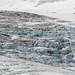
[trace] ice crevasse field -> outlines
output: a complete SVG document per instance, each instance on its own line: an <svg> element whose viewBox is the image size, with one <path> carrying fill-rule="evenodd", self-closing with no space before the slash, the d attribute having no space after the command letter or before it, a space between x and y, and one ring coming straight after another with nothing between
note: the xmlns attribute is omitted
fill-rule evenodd
<svg viewBox="0 0 75 75"><path fill-rule="evenodd" d="M0 75L56 75L75 75L75 0L0 0Z"/></svg>

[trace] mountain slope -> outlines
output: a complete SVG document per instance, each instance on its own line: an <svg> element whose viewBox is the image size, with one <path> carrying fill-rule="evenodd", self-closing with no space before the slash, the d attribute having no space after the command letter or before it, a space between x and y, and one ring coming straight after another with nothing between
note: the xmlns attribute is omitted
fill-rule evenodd
<svg viewBox="0 0 75 75"><path fill-rule="evenodd" d="M17 8L18 9L22 7L18 7L23 5L24 7L21 8L24 9L22 8L26 9L28 8L32 9L32 4L35 9L35 6L40 5L46 3L50 3L62 1L64 0L17 0L19 1L13 0L5 0L7 1L1 0L0 2L0 6L4 8L1 9L7 9L8 8L9 10L10 6L12 8ZM30 4L31 7L29 7ZM26 6L28 7L25 7Z"/></svg>
<svg viewBox="0 0 75 75"><path fill-rule="evenodd" d="M0 1L0 5L1 6L0 9L2 9L2 10L17 10L17 11L21 11L22 10L22 11L25 11L25 10L46 10L47 12L49 11L50 12L51 11L52 12L53 11L53 12L57 12L60 13L61 12L61 13L72 13L75 12L75 0L65 0L63 1L63 0L18 0L17 2L16 0L7 0L7 1L4 1L2 0ZM39 4L44 3L42 5L39 5ZM54 1L58 1L58 2L54 2ZM39 6L37 6L38 4ZM4 3L3 3L4 2ZM3 4L3 5L2 5ZM36 6L37 6L37 7Z"/></svg>
<svg viewBox="0 0 75 75"><path fill-rule="evenodd" d="M14 1L10 0L6 0L8 1L5 1L5 3L1 4L1 1L0 3L1 5L0 10L4 10L17 11L22 11L20 12L24 11L28 12L35 13L42 15L50 16L56 18L58 18L62 20L73 21L71 22L75 23L75 0L59 0L61 1L57 0L52 0L55 1L59 1L57 2L47 2L50 0L45 0L45 3L44 0L39 1L41 0L17 0L19 1L13 0ZM40 4L41 3L43 4Z"/></svg>

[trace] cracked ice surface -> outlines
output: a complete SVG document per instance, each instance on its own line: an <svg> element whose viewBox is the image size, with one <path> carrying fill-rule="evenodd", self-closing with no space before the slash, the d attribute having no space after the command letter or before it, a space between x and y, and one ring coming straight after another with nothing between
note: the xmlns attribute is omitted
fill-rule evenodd
<svg viewBox="0 0 75 75"><path fill-rule="evenodd" d="M41 15L33 14L32 13L20 12L2 11L0 11L0 74L3 75L16 75L20 74L21 75L25 74L34 75L40 75L42 71L43 72L42 75L45 72L50 72L50 74L54 72L55 73L65 75L74 75L75 73L75 28L73 27L68 26L60 24L55 23L53 18L52 20L52 18Z"/></svg>

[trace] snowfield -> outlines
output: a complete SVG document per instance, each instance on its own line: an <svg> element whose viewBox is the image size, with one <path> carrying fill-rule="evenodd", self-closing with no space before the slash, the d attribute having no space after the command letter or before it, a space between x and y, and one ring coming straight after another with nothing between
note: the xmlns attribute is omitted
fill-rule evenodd
<svg viewBox="0 0 75 75"><path fill-rule="evenodd" d="M47 1L45 0L46 1L45 4L44 2L43 4L44 0L39 0L35 1L37 0L16 0L18 1L14 0L7 0L5 1L1 0L0 5L0 10L8 10L12 11L10 10L15 11L19 11L23 12L24 11L28 12L35 13L48 16L61 19L62 20L73 21L71 22L75 23L75 0L62 0L61 2L61 0L57 2L56 1L51 3L52 2L47 2L48 1L51 1L49 0L47 0ZM42 4L38 5L39 1L42 1Z"/></svg>

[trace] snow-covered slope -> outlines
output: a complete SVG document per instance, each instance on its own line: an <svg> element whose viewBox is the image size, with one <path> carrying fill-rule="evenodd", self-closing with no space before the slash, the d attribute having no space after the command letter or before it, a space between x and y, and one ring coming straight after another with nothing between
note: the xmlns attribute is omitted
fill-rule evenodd
<svg viewBox="0 0 75 75"><path fill-rule="evenodd" d="M1 5L0 9L4 9L9 10L7 9L12 10L21 10L21 9L25 10L29 9L34 10L32 9L37 10L44 10L48 11L61 12L73 12L75 7L74 8L75 2L75 0L17 0L19 1L13 0L5 0L7 1L1 0L0 3L0 7ZM36 5L40 4L39 6ZM44 3L42 4L40 3ZM58 2L57 3L57 1L58 1ZM36 6L37 6L37 7L36 8Z"/></svg>
<svg viewBox="0 0 75 75"><path fill-rule="evenodd" d="M28 12L40 14L53 17L58 18L64 20L72 21L75 22L75 0L9 0L3 1L5 0L0 0L0 10L6 10L21 11L27 11Z"/></svg>
<svg viewBox="0 0 75 75"><path fill-rule="evenodd" d="M16 0L18 1L14 0L0 0L0 6L5 6L10 3L14 3L22 0Z"/></svg>
<svg viewBox="0 0 75 75"><path fill-rule="evenodd" d="M2 0L0 1L0 5L1 6L0 9L4 10L3 9L6 9L6 10L28 10L29 8L30 10L46 10L47 12L49 11L49 12L51 11L51 12L58 12L58 13L61 12L61 13L68 13L69 12L70 13L70 12L74 12L75 11L75 0L18 0L17 2L16 0L6 0L6 1ZM55 3L54 1L56 1ZM42 2L43 4L41 4ZM58 2L57 2L58 1ZM36 7L37 6L37 7Z"/></svg>
<svg viewBox="0 0 75 75"><path fill-rule="evenodd" d="M65 0L17 0L19 1L13 0L5 0L7 1L1 0L0 3L0 7L1 5L0 9L10 9L10 10L14 9L12 10L17 9L30 9L28 8L33 9L39 9L41 6L41 10L43 7L45 10L44 5L46 8L46 6L50 7L53 3L54 6L53 2L58 2L63 1ZM48 3L49 3L49 4L48 5ZM52 3L52 4L51 5L51 3ZM37 6L37 7L36 8L36 6ZM38 8L38 6L39 6L39 7Z"/></svg>

